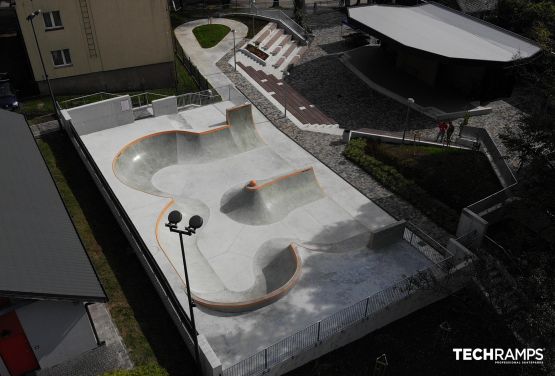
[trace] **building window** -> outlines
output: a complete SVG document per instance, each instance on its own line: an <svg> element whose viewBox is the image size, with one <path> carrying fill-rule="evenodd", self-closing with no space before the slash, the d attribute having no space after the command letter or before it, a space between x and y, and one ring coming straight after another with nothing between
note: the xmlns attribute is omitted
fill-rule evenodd
<svg viewBox="0 0 555 376"><path fill-rule="evenodd" d="M43 17L45 25L45 29L48 30L54 29L58 29L63 27L61 19L60 12L58 11L53 11L49 12L43 12Z"/></svg>
<svg viewBox="0 0 555 376"><path fill-rule="evenodd" d="M59 50L51 51L54 66L59 67L68 66L72 64L70 53L69 49L62 49L64 50Z"/></svg>

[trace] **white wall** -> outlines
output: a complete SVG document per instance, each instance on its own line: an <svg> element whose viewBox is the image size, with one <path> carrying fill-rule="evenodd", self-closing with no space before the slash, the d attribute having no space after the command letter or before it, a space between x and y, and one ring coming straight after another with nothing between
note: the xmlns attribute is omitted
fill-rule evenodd
<svg viewBox="0 0 555 376"><path fill-rule="evenodd" d="M9 376L9 374L7 368L4 363L1 356L0 357L0 376Z"/></svg>
<svg viewBox="0 0 555 376"><path fill-rule="evenodd" d="M85 308L82 303L78 303L55 301L37 301L31 304L24 306L16 310L18 316L24 330L41 368L50 367L72 358L96 347L97 345L95 336Z"/></svg>
<svg viewBox="0 0 555 376"><path fill-rule="evenodd" d="M127 124L133 123L135 119L133 113L131 100L128 95L122 96L93 103L67 110L67 112L77 133L81 136L91 133Z"/></svg>

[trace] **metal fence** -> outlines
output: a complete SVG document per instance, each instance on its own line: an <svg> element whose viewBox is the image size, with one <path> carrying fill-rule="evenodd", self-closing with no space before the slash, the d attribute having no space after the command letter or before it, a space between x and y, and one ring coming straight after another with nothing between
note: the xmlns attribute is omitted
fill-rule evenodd
<svg viewBox="0 0 555 376"><path fill-rule="evenodd" d="M204 77L186 54L183 49L176 37L174 33L171 33L174 41L175 53L179 61L185 68L197 86L201 90L206 90L210 88L210 85L206 78Z"/></svg>
<svg viewBox="0 0 555 376"><path fill-rule="evenodd" d="M309 36L308 32L281 9L266 9L260 6L257 1L256 6L240 8L239 7L233 8L222 9L219 15L222 16L243 15L252 16L274 21L278 23L284 28L286 29L303 42L308 42Z"/></svg>
<svg viewBox="0 0 555 376"><path fill-rule="evenodd" d="M66 100L57 103L60 109L67 109L88 104L108 99L113 98L119 96L119 95L106 92L99 92L95 93Z"/></svg>
<svg viewBox="0 0 555 376"><path fill-rule="evenodd" d="M153 100L159 99L167 97L167 95L160 94L149 92L145 92L137 94L134 95L130 95L130 98L132 105L133 108L140 108L142 107L151 105Z"/></svg>
<svg viewBox="0 0 555 376"><path fill-rule="evenodd" d="M318 322L314 323L290 336L223 370L223 376L255 376L263 374L269 369L309 348L317 345L327 338L355 324L367 319L381 311L386 307L409 296L415 291L425 287L433 287L433 283L448 275L452 267L453 258L443 246L441 252L447 256L440 261L435 262L430 266L340 311ZM402 238L412 244L418 244L425 241L421 235L407 227ZM426 256L430 250L423 245L416 248ZM426 244L437 253L437 245Z"/></svg>

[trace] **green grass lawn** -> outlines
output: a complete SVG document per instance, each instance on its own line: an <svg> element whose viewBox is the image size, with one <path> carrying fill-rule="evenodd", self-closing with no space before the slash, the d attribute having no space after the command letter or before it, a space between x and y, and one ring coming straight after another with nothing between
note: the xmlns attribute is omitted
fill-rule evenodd
<svg viewBox="0 0 555 376"><path fill-rule="evenodd" d="M230 28L228 26L219 24L209 24L203 25L193 28L193 33L198 41L202 48L210 48L215 46L230 32Z"/></svg>
<svg viewBox="0 0 555 376"><path fill-rule="evenodd" d="M132 360L136 366L144 366L148 370L163 368L173 375L192 375L192 359L149 279L129 244L69 140L64 133L58 132L39 139L38 144L57 185L61 195L109 298L108 308L130 354ZM164 375L153 371L145 374Z"/></svg>

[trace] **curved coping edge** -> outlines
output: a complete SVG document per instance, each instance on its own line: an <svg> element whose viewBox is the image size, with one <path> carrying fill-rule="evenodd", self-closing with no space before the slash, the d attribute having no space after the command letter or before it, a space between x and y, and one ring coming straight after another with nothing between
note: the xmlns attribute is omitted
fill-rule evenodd
<svg viewBox="0 0 555 376"><path fill-rule="evenodd" d="M193 299L197 304L206 308L224 312L241 312L261 307L279 299L283 296L293 287L294 287L300 278L302 270L302 261L296 243L290 243L288 248L295 261L295 271L289 280L279 288L258 298L237 302L229 303L217 302L201 298L195 294L191 293ZM175 200L171 199L164 207L158 216L156 223L155 233L156 239L160 248L183 284L186 288L186 284L167 254L160 242L159 235L160 222L161 222L165 213L171 206L175 204Z"/></svg>
<svg viewBox="0 0 555 376"><path fill-rule="evenodd" d="M305 168L291 172L291 173L274 178L259 185L257 184L253 186L248 185L244 187L248 191L257 191L277 183L283 180L302 174L306 172L311 171L314 173L314 168L312 167L307 167L309 168Z"/></svg>

